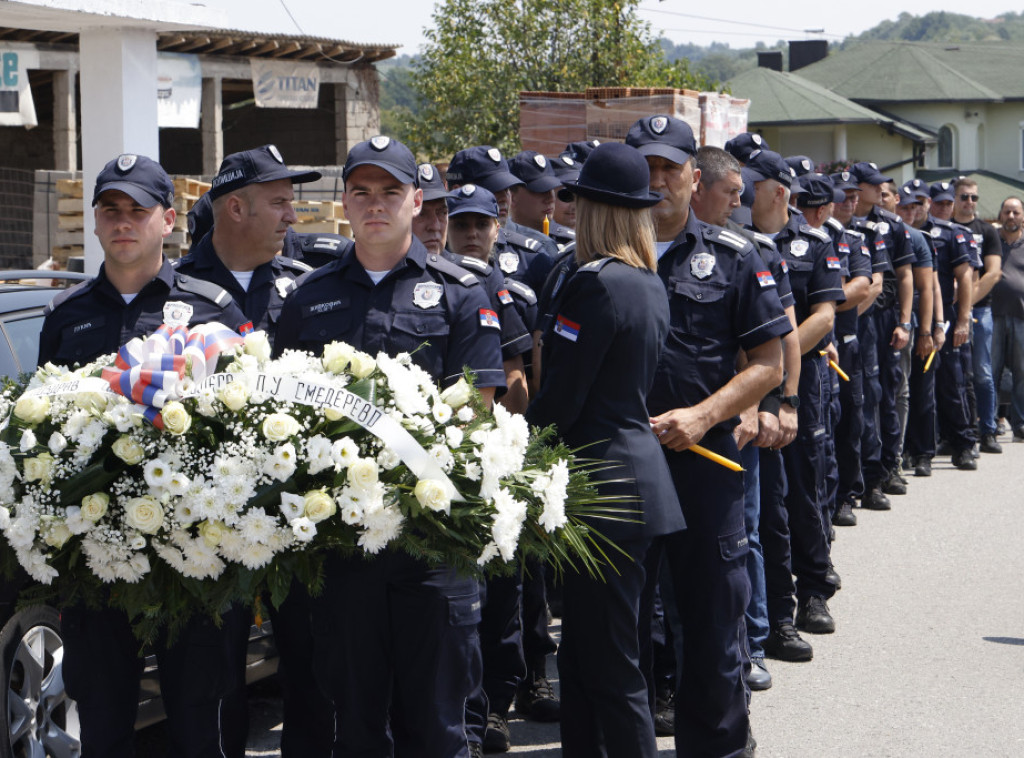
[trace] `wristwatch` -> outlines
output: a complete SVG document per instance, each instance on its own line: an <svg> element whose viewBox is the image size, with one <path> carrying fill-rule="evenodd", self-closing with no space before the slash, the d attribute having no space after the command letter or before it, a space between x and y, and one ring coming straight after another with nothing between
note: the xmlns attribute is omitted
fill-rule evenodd
<svg viewBox="0 0 1024 758"><path fill-rule="evenodd" d="M906 323L901 323L897 325L909 333L911 331L912 327L912 323L910 322L904 322Z"/></svg>
<svg viewBox="0 0 1024 758"><path fill-rule="evenodd" d="M783 396L780 398L780 402L790 405L792 409L797 410L800 404L800 399L798 395L791 395L787 396Z"/></svg>

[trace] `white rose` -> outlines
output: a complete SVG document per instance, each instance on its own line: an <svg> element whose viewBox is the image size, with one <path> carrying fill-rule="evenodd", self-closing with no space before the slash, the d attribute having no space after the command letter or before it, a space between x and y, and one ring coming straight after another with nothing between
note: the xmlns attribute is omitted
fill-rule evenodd
<svg viewBox="0 0 1024 758"><path fill-rule="evenodd" d="M53 432L48 441L48 449L55 455L60 453L66 448L68 443L66 438L59 432Z"/></svg>
<svg viewBox="0 0 1024 758"><path fill-rule="evenodd" d="M248 390L242 381L236 380L228 384L218 390L217 395L218 399L229 409L236 412L240 410L245 406L249 396Z"/></svg>
<svg viewBox="0 0 1024 758"><path fill-rule="evenodd" d="M337 421L344 418L344 414L340 411L334 408L327 407L322 410L326 418L330 421Z"/></svg>
<svg viewBox="0 0 1024 758"><path fill-rule="evenodd" d="M458 381L441 392L440 397L443 402L455 409L460 408L468 403L472 395L472 387L461 377Z"/></svg>
<svg viewBox="0 0 1024 758"><path fill-rule="evenodd" d="M251 332L244 337L244 350L246 354L253 356L261 361L269 360L271 356L271 349L267 333L262 330Z"/></svg>
<svg viewBox="0 0 1024 758"><path fill-rule="evenodd" d="M350 371L353 376L359 379L369 376L376 368L376 362L373 357L365 353L359 351L355 351L351 359Z"/></svg>
<svg viewBox="0 0 1024 758"><path fill-rule="evenodd" d="M77 407L90 412L101 413L105 411L107 404L107 399L103 394L95 392L79 392L74 397L74 402Z"/></svg>
<svg viewBox="0 0 1024 758"><path fill-rule="evenodd" d="M428 479L420 479L415 486L414 494L418 501L423 507L435 512L442 512L450 514L450 499L446 488L440 481Z"/></svg>
<svg viewBox="0 0 1024 758"><path fill-rule="evenodd" d="M106 513L108 508L110 497L105 493L97 492L84 497L81 502L81 517L94 523L98 522Z"/></svg>
<svg viewBox="0 0 1024 758"><path fill-rule="evenodd" d="M165 429L171 434L179 436L185 434L191 426L192 420L190 415L183 405L177 401L171 401L164 406L161 413Z"/></svg>
<svg viewBox="0 0 1024 758"><path fill-rule="evenodd" d="M336 505L333 499L323 490L314 490L305 494L304 499L305 504L304 511L304 515L314 523L318 523L332 516L336 513Z"/></svg>
<svg viewBox="0 0 1024 758"><path fill-rule="evenodd" d="M134 497L128 500L125 509L125 520L128 525L145 534L156 534L163 524L164 516L163 508L157 500L150 496Z"/></svg>
<svg viewBox="0 0 1024 758"><path fill-rule="evenodd" d="M145 455L145 451L142 445L127 435L118 438L112 445L112 451L116 456L129 465L135 465L141 462Z"/></svg>
<svg viewBox="0 0 1024 758"><path fill-rule="evenodd" d="M356 352L354 348L346 343L342 342L332 342L325 346L321 360L324 368L328 373L339 374L347 368L352 360Z"/></svg>
<svg viewBox="0 0 1024 758"><path fill-rule="evenodd" d="M262 432L264 437L272 441L283 441L298 433L300 426L299 422L290 415L282 413L274 413L267 416L264 420L262 426Z"/></svg>
<svg viewBox="0 0 1024 758"><path fill-rule="evenodd" d="M44 396L31 396L27 397L23 396L16 402L14 410L14 415L21 420L31 424L37 424L47 418L50 408L50 403L48 398Z"/></svg>
<svg viewBox="0 0 1024 758"><path fill-rule="evenodd" d="M63 522L57 521L50 524L44 535L44 542L50 546L59 549L69 540L72 535L70 528Z"/></svg>
<svg viewBox="0 0 1024 758"><path fill-rule="evenodd" d="M458 410L456 415L459 421L467 423L473 419L474 415L472 408L468 406L465 406Z"/></svg>
<svg viewBox="0 0 1024 758"><path fill-rule="evenodd" d="M218 546L226 533L230 530L222 521L212 521L206 520L199 525L199 532L207 546L213 548Z"/></svg>
<svg viewBox="0 0 1024 758"><path fill-rule="evenodd" d="M48 483L53 471L54 463L54 459L50 453L47 452L33 458L24 459L24 479L29 482L34 481L39 481L44 484Z"/></svg>
<svg viewBox="0 0 1024 758"><path fill-rule="evenodd" d="M375 461L368 458L359 458L347 467L348 481L354 486L363 490L369 490L378 480L378 469Z"/></svg>

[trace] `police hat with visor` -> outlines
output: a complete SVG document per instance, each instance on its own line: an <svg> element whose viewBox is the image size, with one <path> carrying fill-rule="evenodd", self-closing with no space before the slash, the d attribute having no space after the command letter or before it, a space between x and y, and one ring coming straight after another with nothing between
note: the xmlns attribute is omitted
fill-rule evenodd
<svg viewBox="0 0 1024 758"><path fill-rule="evenodd" d="M419 176L416 160L411 151L402 143L387 136L379 135L356 145L349 152L342 171L343 180L347 182L350 175L356 168L369 165L381 168L403 184L418 186Z"/></svg>
<svg viewBox="0 0 1024 758"><path fill-rule="evenodd" d="M745 166L751 176L756 177L756 181L774 180L788 188L793 188L795 178L794 173L790 167L780 155L774 151L761 149L753 151L749 156Z"/></svg>
<svg viewBox="0 0 1024 758"><path fill-rule="evenodd" d="M882 174L875 163L871 162L857 162L850 169L853 179L859 183L864 183L874 185L880 185L884 183L892 181L891 177L886 176Z"/></svg>
<svg viewBox="0 0 1024 758"><path fill-rule="evenodd" d="M645 157L655 156L661 157L680 165L684 165L697 154L697 147L692 128L687 122L667 115L656 115L640 119L631 126L626 135L625 144L635 148Z"/></svg>
<svg viewBox="0 0 1024 758"><path fill-rule="evenodd" d="M850 191L860 191L859 183L854 175L849 171L842 171L830 175L834 185L836 188L845 192Z"/></svg>
<svg viewBox="0 0 1024 758"><path fill-rule="evenodd" d="M830 177L820 173L812 172L799 177L799 183L804 191L797 196L797 206L812 208L824 206L834 202L841 203L845 198L844 192L836 189Z"/></svg>
<svg viewBox="0 0 1024 758"><path fill-rule="evenodd" d="M451 217L466 213L475 213L495 218L499 217L498 205L494 194L485 188L471 183L463 185L447 194L448 215Z"/></svg>
<svg viewBox="0 0 1024 758"><path fill-rule="evenodd" d="M252 184L265 183L289 178L293 184L311 182L320 179L322 175L317 171L291 171L285 164L280 152L274 144L268 144L257 148L231 154L224 158L209 190L212 200Z"/></svg>
<svg viewBox="0 0 1024 758"><path fill-rule="evenodd" d="M510 172L508 163L497 148L484 145L472 147L456 153L449 164L446 176L449 186L456 186L471 183L484 187L496 194L512 187L525 183Z"/></svg>
<svg viewBox="0 0 1024 758"><path fill-rule="evenodd" d="M537 193L545 193L562 186L562 180L557 177L551 164L545 156L535 151L521 151L509 161L509 169L511 173L523 182L527 190Z"/></svg>
<svg viewBox="0 0 1024 758"><path fill-rule="evenodd" d="M756 150L765 150L769 149L769 145L760 134L745 132L727 141L724 146L724 149L735 158L742 163L747 162L751 153Z"/></svg>
<svg viewBox="0 0 1024 758"><path fill-rule="evenodd" d="M114 190L125 193L141 206L147 209L159 204L166 209L172 207L174 200L174 186L166 172L159 163L143 155L129 154L122 154L106 164L97 176L92 203L95 207L103 191Z"/></svg>
<svg viewBox="0 0 1024 758"><path fill-rule="evenodd" d="M565 150L577 163L582 164L593 150L601 144L599 140L594 139L592 140L585 140L568 143Z"/></svg>
<svg viewBox="0 0 1024 758"><path fill-rule="evenodd" d="M785 162L793 171L798 178L814 172L814 162L807 156L801 155L784 157Z"/></svg>
<svg viewBox="0 0 1024 758"><path fill-rule="evenodd" d="M621 143L612 142L598 145L584 163L578 179L574 181L567 181L565 185L568 190L585 198L610 205L631 208L649 208L664 199L660 193L650 191L650 172L643 154L633 147Z"/></svg>
<svg viewBox="0 0 1024 758"><path fill-rule="evenodd" d="M448 194L448 190L445 185L442 176L435 166L429 163L424 163L417 166L418 184L423 193L423 202L427 202L446 198Z"/></svg>
<svg viewBox="0 0 1024 758"><path fill-rule="evenodd" d="M899 197L899 206L906 206L914 204L930 197L928 185L920 179L912 179L901 186L898 191Z"/></svg>
<svg viewBox="0 0 1024 758"><path fill-rule="evenodd" d="M940 182L936 182L930 185L929 192L932 202L939 202L954 201L954 192L952 183L945 181Z"/></svg>

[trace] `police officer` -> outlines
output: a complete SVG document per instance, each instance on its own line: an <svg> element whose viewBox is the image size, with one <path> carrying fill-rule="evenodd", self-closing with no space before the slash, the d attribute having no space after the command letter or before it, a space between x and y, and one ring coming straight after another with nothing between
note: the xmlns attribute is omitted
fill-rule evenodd
<svg viewBox="0 0 1024 758"><path fill-rule="evenodd" d="M564 152L568 153L576 163L582 165L593 150L602 143L596 139L584 140L571 142L567 144Z"/></svg>
<svg viewBox="0 0 1024 758"><path fill-rule="evenodd" d="M555 192L562 184L547 157L535 151L521 151L509 161L509 171L524 183L511 188L511 200L507 228L521 232L537 240L552 256L557 255L559 248L556 242L553 250L549 244L553 241L549 234L555 203ZM543 230L546 222L548 231Z"/></svg>
<svg viewBox="0 0 1024 758"><path fill-rule="evenodd" d="M555 196L554 212L548 233L562 249L575 240L575 196L563 187L556 189ZM578 177L582 164L575 161L570 153L564 152L548 159L556 175L563 184L568 181L575 181Z"/></svg>
<svg viewBox="0 0 1024 758"><path fill-rule="evenodd" d="M750 154L756 150L766 150L770 149L769 145L760 134L748 132L744 132L729 140L724 144L724 149L734 157L743 166L748 162Z"/></svg>
<svg viewBox="0 0 1024 758"><path fill-rule="evenodd" d="M499 219L504 225L498 239L496 257L501 271L509 278L524 282L536 292L541 289L558 253L557 245L549 239L545 242L512 227L507 221L511 200L511 188L522 185L522 181L509 171L509 165L497 148L486 146L477 146L457 152L450 162L446 176L450 190L467 183L472 183L490 190L497 198L499 209Z"/></svg>
<svg viewBox="0 0 1024 758"><path fill-rule="evenodd" d="M782 451L788 487L783 506L777 503L762 503L764 514L762 540L766 548L766 581L770 624L776 629L792 622L795 614L797 628L814 633L831 633L835 627L826 603L836 590L834 578L829 576L830 560L822 483L825 479L827 419L825 385L830 380L828 363L820 353L830 341L836 304L844 301L839 258L829 235L789 212L790 190L796 180L791 169L776 152L763 150L752 152L746 168L758 178L752 214L754 229L772 236L786 263L795 302L795 309L802 359L797 397L782 400L798 409L799 425L796 440ZM821 180L810 182L810 190L800 195L801 202L829 204L833 199L833 188ZM784 556L786 526L790 537L792 571L767 557ZM794 589L791 576L797 577ZM810 210L818 206L804 205Z"/></svg>
<svg viewBox="0 0 1024 758"><path fill-rule="evenodd" d="M576 252L582 266L564 289L555 325L544 337L544 373L540 392L530 407L527 419L542 426L554 423L564 441L574 448L585 446L590 456L608 463L597 475L599 493L633 499L643 511L638 523L601 521L599 528L618 548L611 568L599 580L578 572L566 572L561 644L558 655L562 700L561 729L562 754L567 757L652 758L658 753L644 672L639 667L638 611L645 580L643 562L652 538L679 530L684 526L668 467L650 428L646 399L667 337L669 314L663 286L654 271L657 264L652 223L646 209L662 199L649 191L649 172L644 158L631 147L609 142L593 150L577 182L568 186L580 196L580 233Z"/></svg>
<svg viewBox="0 0 1024 758"><path fill-rule="evenodd" d="M892 506L885 494L905 494L906 487L899 478L900 425L895 401L901 382L900 352L908 343L912 329L913 283L912 267L914 256L902 221L894 214L881 208L881 186L892 179L882 174L874 163L860 162L851 167L850 174L859 183L860 191L852 227L865 234L874 251L885 252L888 261L883 272L883 290L860 321L860 340L865 363L866 384L872 391L865 399L865 434L862 446L863 473L865 484L862 507L885 510Z"/></svg>
<svg viewBox="0 0 1024 758"><path fill-rule="evenodd" d="M736 755L746 749L750 735L739 631L750 593L746 569L748 542L743 518L743 477L686 449L697 443L734 460L739 454L732 432L739 412L755 404L782 379L780 336L791 329L771 281L757 276L762 262L751 244L739 235L701 223L688 209L693 186L700 179L692 161L697 148L690 125L668 115L641 118L627 132L626 143L640 150L648 160L652 190L665 196L652 210L656 228L659 273L669 296L670 326L668 341L648 402L653 429L664 447L688 529L663 540L682 628L681 670L678 679L675 745L679 756ZM740 350L746 350L747 364L737 372L736 360ZM657 576L657 561L648 560L651 576Z"/></svg>
<svg viewBox="0 0 1024 758"><path fill-rule="evenodd" d="M336 721L335 755L382 755L466 758L469 754L464 724L466 699L471 682L470 661L480 616L478 584L445 566L433 566L398 552L384 552L371 558L330 556L326 561L323 594L313 601L315 648L321 685L334 704ZM370 354L410 352L414 361L444 386L459 380L466 366L474 371L485 402L491 402L496 388L504 386L498 326L480 314L492 310L478 279L440 255L430 254L412 234L412 220L423 205L414 156L403 144L380 135L351 149L343 170L345 212L352 225L355 246L350 255L304 276L283 307L274 352L294 347L319 353L327 343L340 339Z"/></svg>
<svg viewBox="0 0 1024 758"><path fill-rule="evenodd" d="M162 255L162 240L174 229L173 184L161 166L145 156L124 154L106 164L98 175L93 196L95 231L105 254L98 276L58 295L47 307L40 336L39 363L82 364L114 351L133 338L146 336L165 323L188 326L216 321L236 330L252 326L222 287L174 271ZM83 755L102 757L134 756L134 730L143 660L126 614L117 610L68 606L61 609L64 646L63 674L68 693L78 704ZM223 699L238 696L237 688L245 686L235 675L244 670L245 648L249 627L247 618L227 620L222 630L210 619L193 617L173 645L156 645L163 702L169 721L170 754L184 756L244 756L245 734L224 734L220 720Z"/></svg>

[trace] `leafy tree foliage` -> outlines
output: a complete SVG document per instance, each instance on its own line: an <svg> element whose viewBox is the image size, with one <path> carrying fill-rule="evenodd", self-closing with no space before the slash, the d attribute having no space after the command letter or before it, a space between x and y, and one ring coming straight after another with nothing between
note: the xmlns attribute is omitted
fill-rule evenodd
<svg viewBox="0 0 1024 758"><path fill-rule="evenodd" d="M670 63L649 26L637 16L638 0L443 0L435 9L432 27L426 30L427 43L413 64L412 85L420 97L419 109L407 137L411 147L427 158L442 159L469 145L490 144L509 154L518 151L518 92L523 91L580 91L593 86L683 87L710 90L712 83L692 72L686 59Z"/></svg>

